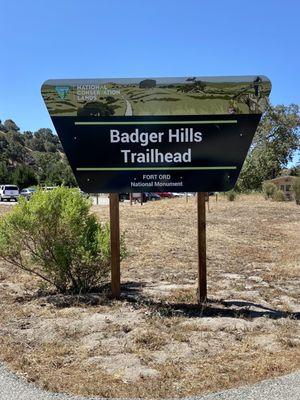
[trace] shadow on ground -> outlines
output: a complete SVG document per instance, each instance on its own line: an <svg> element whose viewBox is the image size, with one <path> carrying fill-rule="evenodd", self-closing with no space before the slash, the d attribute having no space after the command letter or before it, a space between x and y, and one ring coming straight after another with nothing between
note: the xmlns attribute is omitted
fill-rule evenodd
<svg viewBox="0 0 300 400"><path fill-rule="evenodd" d="M265 317L272 319L278 319L287 318L300 320L300 312L288 312L267 307L260 304L241 300L208 299L206 302L201 304L188 302L169 302L166 300L154 300L143 294L143 288L148 284L145 282L126 282L121 285L121 296L120 301L127 302L137 309L147 307L151 313L164 317L179 316L183 316L189 318L214 317L226 317L250 319ZM41 306L50 304L58 308L63 308L81 306L111 305L114 301L110 295L110 284L105 284L91 293L85 294L59 294L48 292L38 291L35 293L17 297L16 301L20 303L25 303L39 298Z"/></svg>
<svg viewBox="0 0 300 400"><path fill-rule="evenodd" d="M177 303L159 300L157 301L144 296L141 289L145 286L145 283L129 282L122 285L122 295L121 299L133 303L136 307L147 306L152 312L156 312L162 316L182 316L190 318L197 317L227 317L251 319L256 318L267 317L271 319L290 318L300 320L300 312L290 312L278 310L264 306L260 304L246 301L232 300L212 300L208 299L207 302L201 304L195 303Z"/></svg>

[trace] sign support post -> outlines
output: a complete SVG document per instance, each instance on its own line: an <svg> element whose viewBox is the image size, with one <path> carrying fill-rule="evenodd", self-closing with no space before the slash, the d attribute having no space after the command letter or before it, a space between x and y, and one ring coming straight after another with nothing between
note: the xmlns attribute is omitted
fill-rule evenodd
<svg viewBox="0 0 300 400"><path fill-rule="evenodd" d="M110 229L111 251L111 284L112 296L115 300L120 298L120 232L119 209L119 193L110 193L109 201L110 203Z"/></svg>
<svg viewBox="0 0 300 400"><path fill-rule="evenodd" d="M206 193L202 192L197 192L197 219L198 241L198 302L203 303L207 298L207 278L206 273L207 275L206 268L206 221L205 198Z"/></svg>

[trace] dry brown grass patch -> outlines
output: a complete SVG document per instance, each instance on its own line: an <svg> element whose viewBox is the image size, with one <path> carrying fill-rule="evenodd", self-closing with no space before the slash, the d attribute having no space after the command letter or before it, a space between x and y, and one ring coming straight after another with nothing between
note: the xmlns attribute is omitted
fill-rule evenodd
<svg viewBox="0 0 300 400"><path fill-rule="evenodd" d="M235 202L229 202L220 195L218 203L211 201L211 212L207 214L209 302L202 308L198 308L196 295L197 265L196 210L194 199L173 199L139 205L121 204L121 228L127 231L127 244L130 255L122 264L122 301L114 302L96 293L89 296L63 297L49 292L49 288L41 286L38 280L4 264L0 264L0 358L14 370L47 389L72 393L83 396L164 398L187 396L225 389L288 373L300 367L299 291L300 285L300 207L292 203L269 202L258 196L239 196ZM104 222L108 219L108 207L97 206L92 209ZM0 208L0 212L8 212L8 206Z"/></svg>

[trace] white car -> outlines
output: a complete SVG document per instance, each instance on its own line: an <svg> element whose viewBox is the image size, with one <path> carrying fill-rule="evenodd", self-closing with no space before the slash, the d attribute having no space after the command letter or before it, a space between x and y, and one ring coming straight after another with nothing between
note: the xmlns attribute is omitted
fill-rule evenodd
<svg viewBox="0 0 300 400"><path fill-rule="evenodd" d="M180 193L176 192L172 192L174 198L175 197L184 197L185 195L185 193L183 192L178 192Z"/></svg>
<svg viewBox="0 0 300 400"><path fill-rule="evenodd" d="M17 201L19 197L19 190L18 186L14 185L10 185L9 184L5 185L1 185L0 188L0 201L10 201L12 200Z"/></svg>
<svg viewBox="0 0 300 400"><path fill-rule="evenodd" d="M41 188L43 189L42 190L46 191L50 191L57 188L56 186L45 186Z"/></svg>
<svg viewBox="0 0 300 400"><path fill-rule="evenodd" d="M20 196L24 197L28 200L29 200L36 190L34 189L36 188L25 188L20 191Z"/></svg>

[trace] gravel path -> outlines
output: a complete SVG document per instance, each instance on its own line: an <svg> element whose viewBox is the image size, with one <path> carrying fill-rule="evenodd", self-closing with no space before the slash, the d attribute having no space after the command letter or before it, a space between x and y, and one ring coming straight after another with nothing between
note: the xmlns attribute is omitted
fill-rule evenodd
<svg viewBox="0 0 300 400"><path fill-rule="evenodd" d="M271 380L264 381L254 385L237 389L234 389L220 393L212 394L200 397L194 397L188 399L201 400L300 400L300 371L286 376ZM39 389L33 385L27 383L23 380L18 378L7 370L1 363L0 366L0 399L3 400L87 400L80 397L75 397L59 394L49 393Z"/></svg>

